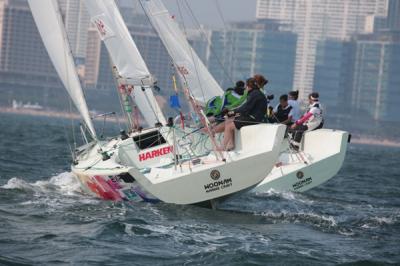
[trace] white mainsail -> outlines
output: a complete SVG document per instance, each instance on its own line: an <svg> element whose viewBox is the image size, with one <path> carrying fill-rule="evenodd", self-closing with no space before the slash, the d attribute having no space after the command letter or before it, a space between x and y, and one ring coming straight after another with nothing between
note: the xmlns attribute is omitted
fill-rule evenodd
<svg viewBox="0 0 400 266"><path fill-rule="evenodd" d="M105 44L113 62L117 69L119 76L123 78L125 83L135 86L134 95L136 103L140 111L149 125L153 125L157 122L166 123L166 121L151 89L155 81L151 75L137 47L132 38L116 5L114 0L86 0L84 1L92 22L96 27L102 40ZM140 87L146 88L143 92Z"/></svg>
<svg viewBox="0 0 400 266"><path fill-rule="evenodd" d="M211 98L215 96L221 96L224 92L209 72L194 50L190 45L175 19L171 16L161 0L140 0L144 9L154 28L156 30L168 52L172 58L177 69L182 78L186 81L192 94L197 101L203 104L207 102Z"/></svg>
<svg viewBox="0 0 400 266"><path fill-rule="evenodd" d="M28 0L29 5L34 19L44 44L51 60L63 84L67 90L75 105L87 126L93 138L96 138L96 134L88 109L77 73L67 38L66 32L63 23L58 4L56 0Z"/></svg>

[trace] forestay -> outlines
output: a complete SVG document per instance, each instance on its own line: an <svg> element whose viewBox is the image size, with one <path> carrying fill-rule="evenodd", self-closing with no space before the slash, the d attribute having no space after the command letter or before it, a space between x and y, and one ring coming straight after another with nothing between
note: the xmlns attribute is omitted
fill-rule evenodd
<svg viewBox="0 0 400 266"><path fill-rule="evenodd" d="M221 96L224 92L209 72L198 56L188 42L175 19L170 15L163 3L159 0L140 0L145 11L155 29L158 33L165 47L172 58L177 69L180 75L187 83L191 92L197 101L204 104L211 98L215 96Z"/></svg>
<svg viewBox="0 0 400 266"><path fill-rule="evenodd" d="M150 88L153 86L155 81L149 71L140 53L129 32L114 0L84 0L86 6L92 22L98 31L101 39L105 44L113 62L117 69L119 75L124 81L124 83L136 86L134 92L135 102L149 125L154 125L156 122L167 123L160 109ZM143 92L139 87L148 88Z"/></svg>
<svg viewBox="0 0 400 266"><path fill-rule="evenodd" d="M77 74L76 69L68 42L66 33L58 4L56 0L28 0L32 14L42 39L52 62L63 84L67 90L75 105L87 126L92 136L95 138L96 134L83 93L81 85Z"/></svg>

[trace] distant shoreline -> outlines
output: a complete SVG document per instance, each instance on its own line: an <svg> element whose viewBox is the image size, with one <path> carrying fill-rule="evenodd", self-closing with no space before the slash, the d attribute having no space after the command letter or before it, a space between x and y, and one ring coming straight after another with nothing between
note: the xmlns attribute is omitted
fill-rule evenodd
<svg viewBox="0 0 400 266"><path fill-rule="evenodd" d="M17 109L5 107L0 107L0 113L7 113L25 115L37 116L52 117L59 118L76 119L76 120L80 119L80 118L79 114L75 113L71 113L58 111L40 110L30 109L26 109L20 108L22 109Z"/></svg>
<svg viewBox="0 0 400 266"><path fill-rule="evenodd" d="M21 115L38 116L46 117L59 118L69 119L80 120L81 116L77 113L73 113L60 111L52 110L44 110L26 109L22 108L16 109L8 107L0 107L0 113L5 113ZM114 117L108 117L107 120L111 122L117 122L117 120L114 115ZM94 120L102 120L102 118L100 117L95 117ZM122 117L118 117L118 119L123 119Z"/></svg>
<svg viewBox="0 0 400 266"><path fill-rule="evenodd" d="M29 109L16 109L4 107L0 107L0 113L6 113L24 115L38 116L49 117L69 119L80 120L80 115L76 113L72 113L59 111L39 110ZM351 138L351 143L355 144L372 145L376 146L393 147L400 148L400 142L397 142L385 139L386 140L377 140L370 137L364 136L359 136L353 135L352 140ZM112 122L116 122L116 120L113 116L107 119ZM95 120L99 120L102 118L98 118ZM123 119L122 117L118 119Z"/></svg>

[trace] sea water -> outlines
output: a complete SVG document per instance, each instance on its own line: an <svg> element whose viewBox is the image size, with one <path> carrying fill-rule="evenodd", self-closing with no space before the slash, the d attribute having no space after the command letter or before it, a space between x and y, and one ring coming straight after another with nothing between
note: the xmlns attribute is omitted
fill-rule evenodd
<svg viewBox="0 0 400 266"><path fill-rule="evenodd" d="M61 119L4 114L0 114L0 265L225 265L331 265L335 264L354 265L400 264L400 149L371 146L350 145L344 165L340 173L328 182L306 193L278 193L273 191L243 195L225 203L220 210L215 211L192 206L141 203L127 204L103 201L84 194L69 168L71 159L67 138L72 144L71 121ZM110 127L107 132L118 134L118 129Z"/></svg>

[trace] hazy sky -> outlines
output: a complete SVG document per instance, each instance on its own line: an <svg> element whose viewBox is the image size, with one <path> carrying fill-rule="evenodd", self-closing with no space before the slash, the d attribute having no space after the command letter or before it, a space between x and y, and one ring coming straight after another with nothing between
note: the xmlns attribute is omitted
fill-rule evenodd
<svg viewBox="0 0 400 266"><path fill-rule="evenodd" d="M222 20L217 8L218 3L223 17L226 22L232 21L255 20L255 14L256 0L162 0L172 14L177 16L176 17L180 20L178 5L178 1L182 12L186 22L190 22L192 18L189 11L186 7L185 2L187 2L200 23L208 26L217 27L224 26ZM118 0L125 5L131 5L133 2L136 6L138 0Z"/></svg>

